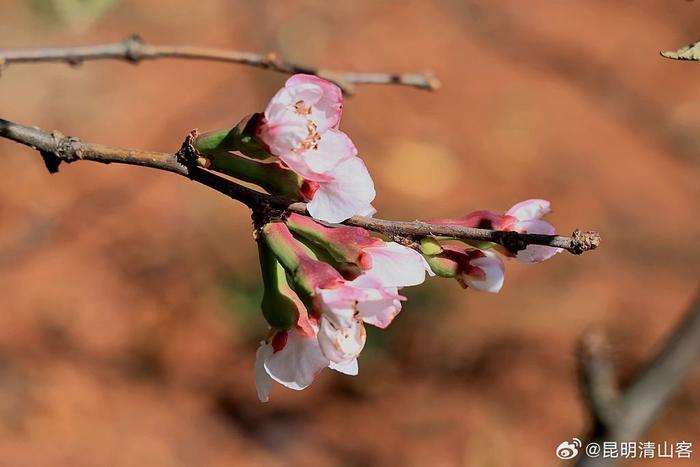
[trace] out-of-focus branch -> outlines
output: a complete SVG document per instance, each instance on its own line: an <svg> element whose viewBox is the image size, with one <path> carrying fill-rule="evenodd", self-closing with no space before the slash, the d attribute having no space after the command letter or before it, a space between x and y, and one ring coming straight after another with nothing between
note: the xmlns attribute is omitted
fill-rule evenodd
<svg viewBox="0 0 700 467"><path fill-rule="evenodd" d="M700 295L699 293L685 315L661 348L644 367L639 370L628 385L619 390L616 385L614 372L607 346L602 336L598 334L589 335L582 340L579 356L579 366L582 386L591 413L593 424L590 442L603 443L607 441L634 441L646 430L669 401L674 392L700 359ZM601 457L593 458L587 457L582 453L577 464L581 467L588 467L609 465L615 460Z"/></svg>
<svg viewBox="0 0 700 467"><path fill-rule="evenodd" d="M78 65L85 61L94 60L119 59L135 64L145 60L168 58L214 61L247 65L287 74L304 73L315 75L335 83L347 94L352 94L356 84L387 84L400 85L429 90L436 90L441 83L429 73L362 73L320 69L283 60L273 53L264 54L203 47L168 45L152 45L145 43L139 36L133 35L119 42L99 45L62 48L0 49L0 69L5 66L18 63L63 62L72 65Z"/></svg>
<svg viewBox="0 0 700 467"><path fill-rule="evenodd" d="M483 2L458 0L451 3L466 25L464 31L480 41L485 49L495 52L508 62L553 74L573 86L584 96L598 103L598 109L615 117L617 122L627 125L631 129L649 137L674 156L694 164L699 162L700 139L697 131L672 120L669 109L633 86L622 73L618 73L612 64L599 59L585 50L550 38L508 13L499 2Z"/></svg>
<svg viewBox="0 0 700 467"><path fill-rule="evenodd" d="M308 215L305 204L273 196L248 188L200 167L187 138L180 151L174 154L133 150L82 142L76 138L64 135L56 131L49 133L38 128L20 125L0 118L0 136L28 146L39 151L49 171L56 172L61 162L69 163L79 160L87 160L104 163L118 163L143 166L175 173L199 182L245 204L255 212L270 211L288 211ZM595 232L582 232L577 229L572 237L532 234L444 225L438 225L417 221L394 221L358 216L354 216L343 223L363 228L392 237L417 238L428 236L440 236L462 239L493 242L502 245L511 251L523 250L527 245L543 245L562 248L576 255L597 248L601 237Z"/></svg>
<svg viewBox="0 0 700 467"><path fill-rule="evenodd" d="M590 412L594 414L593 421L595 425L594 431L613 424L618 416L618 408L616 404L619 394L612 362L610 358L610 351L608 343L602 333L592 332L583 337L578 349L579 376L581 383Z"/></svg>

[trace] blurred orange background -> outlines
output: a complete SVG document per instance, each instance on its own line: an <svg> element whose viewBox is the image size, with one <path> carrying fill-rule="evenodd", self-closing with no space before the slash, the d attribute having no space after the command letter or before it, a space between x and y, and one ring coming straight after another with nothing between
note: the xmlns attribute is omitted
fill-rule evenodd
<svg viewBox="0 0 700 467"><path fill-rule="evenodd" d="M655 351L689 304L697 284L699 263L700 64L668 61L657 54L700 38L698 4L677 0L559 2L555 1L272 1L0 0L0 47L70 46L116 41L136 32L153 44L191 44L279 54L287 59L325 68L358 71L432 71L443 83L436 93L391 86L362 86L346 101L342 128L354 139L376 182L378 216L403 220L457 216L479 208L501 212L520 200L539 196L553 201L552 221L563 235L578 227L602 232L602 248L579 258L565 253L534 267L508 263L505 287L498 296L463 290L453 281L435 279L405 292L409 298L399 318L384 332L371 332L355 378L326 371L303 393L275 387L269 404L258 403L252 376L255 349L266 331L258 306L262 291L249 214L243 206L184 178L136 167L77 163L51 176L31 149L0 139L3 174L0 193L0 466L221 466L225 465L386 466L559 466L553 450L562 441L585 434L588 422L577 384L574 349L582 333L599 327L608 334L623 379ZM116 61L88 62L76 69L57 64L9 66L0 77L0 117L110 145L174 152L190 129L210 130L234 124L245 114L261 110L286 77L278 73L229 64L165 60L134 65ZM700 372L694 371L645 438L656 441L700 441ZM658 465L648 459L628 465Z"/></svg>

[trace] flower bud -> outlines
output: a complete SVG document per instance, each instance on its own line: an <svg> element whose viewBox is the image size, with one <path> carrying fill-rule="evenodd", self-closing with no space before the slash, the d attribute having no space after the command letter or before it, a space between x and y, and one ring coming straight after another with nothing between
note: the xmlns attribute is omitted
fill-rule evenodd
<svg viewBox="0 0 700 467"><path fill-rule="evenodd" d="M271 194L294 200L306 200L308 188L305 180L293 171L281 165L280 161L268 162L262 162L229 153L221 152L209 156L211 165L207 168L228 175L237 179L255 184L261 187Z"/></svg>
<svg viewBox="0 0 700 467"><path fill-rule="evenodd" d="M447 278L455 278L459 272L459 264L455 260L442 256L426 256L426 260L431 269L437 276Z"/></svg>
<svg viewBox="0 0 700 467"><path fill-rule="evenodd" d="M285 270L268 246L262 241L258 241L258 247L264 286L264 291L261 306L264 317L272 328L279 331L285 331L296 325L299 331L303 333L314 333L308 320L307 311L304 305L296 293L288 284Z"/></svg>
<svg viewBox="0 0 700 467"><path fill-rule="evenodd" d="M237 151L247 156L256 159L263 160L273 157L259 140L256 135L257 127L260 125L263 115L259 113L254 113L246 117L238 123L235 127L218 130L201 134L194 138L192 144L195 149L202 154L210 155L222 152Z"/></svg>
<svg viewBox="0 0 700 467"><path fill-rule="evenodd" d="M455 278L463 288L472 287L478 290L496 293L501 289L504 279L504 270L502 262L498 256L491 252L474 249L464 249L450 245L443 247L443 252L434 256L427 256L426 261L434 273L440 277Z"/></svg>
<svg viewBox="0 0 700 467"><path fill-rule="evenodd" d="M371 236L366 230L358 227L327 227L307 217L292 213L287 220L287 224L294 233L324 248L337 263L349 263L357 265L364 269L368 269L372 265L366 264L369 259L363 252L364 247L379 246L383 244L382 240Z"/></svg>
<svg viewBox="0 0 700 467"><path fill-rule="evenodd" d="M420 240L420 248L421 252L425 255L433 256L438 254L442 252L443 250L439 242L435 238L431 237L426 237Z"/></svg>
<svg viewBox="0 0 700 467"><path fill-rule="evenodd" d="M260 230L264 240L279 261L292 276L297 287L305 294L310 297L319 288L331 288L343 281L342 276L330 265L314 258L308 249L294 238L284 222L272 222L263 226Z"/></svg>

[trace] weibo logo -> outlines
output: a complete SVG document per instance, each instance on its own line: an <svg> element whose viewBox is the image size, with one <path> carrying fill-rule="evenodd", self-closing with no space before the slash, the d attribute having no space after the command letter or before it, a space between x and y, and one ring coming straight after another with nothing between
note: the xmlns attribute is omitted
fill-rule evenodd
<svg viewBox="0 0 700 467"><path fill-rule="evenodd" d="M573 438L571 442L567 441L564 441L557 446L556 451L556 456L561 459L565 460L574 458L578 455L579 449L582 445L581 441L577 438Z"/></svg>

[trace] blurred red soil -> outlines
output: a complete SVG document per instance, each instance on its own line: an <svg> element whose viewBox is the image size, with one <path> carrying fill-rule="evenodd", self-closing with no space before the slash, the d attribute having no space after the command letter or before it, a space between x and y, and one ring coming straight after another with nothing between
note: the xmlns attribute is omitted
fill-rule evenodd
<svg viewBox="0 0 700 467"><path fill-rule="evenodd" d="M219 195L175 176L131 167L72 164L51 177L31 150L0 140L4 174L0 189L0 462L0 466L436 465L558 466L553 449L562 441L584 433L587 421L576 383L574 349L580 335L593 326L607 331L623 378L652 353L682 313L697 286L700 191L699 177L700 65L663 60L656 53L697 40L698 6L683 1L591 2L427 2L213 1L204 3L119 1L94 19L62 20L24 2L1 1L0 48L111 42L138 31L153 43L187 43L259 51L277 50L286 57L329 68L397 71L432 70L444 84L438 93L368 85L346 102L343 129L353 137L377 184L377 206L383 218L453 217L478 208L502 210L527 197L550 198L556 211L551 220L566 234L578 227L602 231L603 245L598 251L579 257L563 254L548 263L531 267L508 263L506 285L498 296L479 294L438 278L410 291L402 315L387 331L371 333L358 378L326 373L311 388L299 393L275 387L270 404L258 404L251 375L255 349L266 330L258 311L260 285L248 211ZM86 63L77 70L59 65L17 65L4 70L0 83L1 117L107 144L174 151L188 130L223 127L262 107L285 77L269 72L222 64L164 61L131 66L123 63ZM700 440L700 374L696 370L647 436L654 441Z"/></svg>

